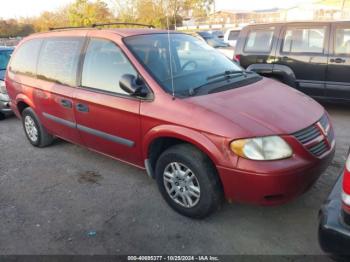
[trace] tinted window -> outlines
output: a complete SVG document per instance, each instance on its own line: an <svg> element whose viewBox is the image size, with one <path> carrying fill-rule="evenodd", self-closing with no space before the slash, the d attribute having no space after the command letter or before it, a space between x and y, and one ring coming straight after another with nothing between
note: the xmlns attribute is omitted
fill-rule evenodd
<svg viewBox="0 0 350 262"><path fill-rule="evenodd" d="M228 38L228 40L232 41L233 40L237 40L240 32L238 31L230 31Z"/></svg>
<svg viewBox="0 0 350 262"><path fill-rule="evenodd" d="M300 53L323 53L324 49L324 44L325 34L326 30L324 26L319 28L302 28L288 29L285 34L283 48L283 52Z"/></svg>
<svg viewBox="0 0 350 262"><path fill-rule="evenodd" d="M12 50L3 50L1 51L0 49L0 70L2 70L6 69L10 58L12 53Z"/></svg>
<svg viewBox="0 0 350 262"><path fill-rule="evenodd" d="M85 57L82 76L82 86L88 87L121 94L128 94L120 88L119 81L124 74L131 74L137 77L137 73L120 49L111 41L100 39L94 39L90 41Z"/></svg>
<svg viewBox="0 0 350 262"><path fill-rule="evenodd" d="M262 29L254 30L250 31L250 32L247 39L246 45L244 50L248 52L269 52L271 49L272 42L274 33L274 29L272 28L268 28L270 29Z"/></svg>
<svg viewBox="0 0 350 262"><path fill-rule="evenodd" d="M80 53L83 41L83 38L53 38L45 40L42 47L38 64L38 71L37 73L39 78L43 79L73 86L75 85L78 65Z"/></svg>
<svg viewBox="0 0 350 262"><path fill-rule="evenodd" d="M37 58L39 53L42 40L36 39L32 40L30 40L24 43L19 47L15 53L13 58L11 61L10 70L17 73L21 73L30 75L35 76L36 74L36 70Z"/></svg>
<svg viewBox="0 0 350 262"><path fill-rule="evenodd" d="M335 53L338 54L345 54L350 55L350 28L339 28L336 30L335 43Z"/></svg>

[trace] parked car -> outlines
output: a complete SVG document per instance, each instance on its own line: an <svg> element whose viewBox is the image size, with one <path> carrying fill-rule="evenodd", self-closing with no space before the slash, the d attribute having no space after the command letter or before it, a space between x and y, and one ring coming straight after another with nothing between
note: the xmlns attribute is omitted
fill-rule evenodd
<svg viewBox="0 0 350 262"><path fill-rule="evenodd" d="M5 78L5 74L8 63L14 48L10 47L1 47L0 45L0 119L2 119L6 116L12 113L9 103L10 102L5 85L4 78Z"/></svg>
<svg viewBox="0 0 350 262"><path fill-rule="evenodd" d="M350 255L350 149L349 152L344 169L338 179L330 195L320 211L319 239L320 247L326 252L335 255Z"/></svg>
<svg viewBox="0 0 350 262"><path fill-rule="evenodd" d="M236 46L237 41L240 33L240 29L234 28L232 29L228 29L225 33L224 38L224 42L229 44L231 47L235 48Z"/></svg>
<svg viewBox="0 0 350 262"><path fill-rule="evenodd" d="M279 23L255 25L247 26L241 31L236 48L236 57L244 68L257 72L265 76L271 77L298 89L306 94L318 99L325 99L337 102L350 102L350 75L348 72L350 68L350 22L293 22L291 23Z"/></svg>
<svg viewBox="0 0 350 262"><path fill-rule="evenodd" d="M228 44L223 41L223 38L219 38L218 36L214 34L210 31L200 31L202 32L197 32L197 35L203 39L207 44L216 49L223 54L229 58L234 60L235 62L236 60L234 56L234 49L228 45Z"/></svg>
<svg viewBox="0 0 350 262"><path fill-rule="evenodd" d="M33 146L42 147L50 145L55 136L131 164L147 171L150 176L156 179L161 194L171 207L185 216L200 218L207 216L219 207L223 197L232 201L265 205L276 205L285 203L306 191L327 167L332 159L335 147L332 124L323 107L308 97L283 84L243 70L231 60L223 56L195 37L181 33L147 29L66 29L32 35L26 38L17 46L7 71L6 82L13 110L22 121L26 136Z"/></svg>

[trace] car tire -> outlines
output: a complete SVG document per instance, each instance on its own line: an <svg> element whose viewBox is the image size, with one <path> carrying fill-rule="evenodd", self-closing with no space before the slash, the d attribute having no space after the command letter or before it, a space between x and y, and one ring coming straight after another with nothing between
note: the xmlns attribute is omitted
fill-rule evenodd
<svg viewBox="0 0 350 262"><path fill-rule="evenodd" d="M188 144L180 144L171 147L162 153L156 164L156 178L159 189L164 199L174 210L183 215L188 217L200 219L207 217L218 209L221 205L223 197L221 184L216 171L210 159L203 153L193 146Z"/></svg>
<svg viewBox="0 0 350 262"><path fill-rule="evenodd" d="M0 113L0 121L5 119L6 118L4 114L2 113Z"/></svg>
<svg viewBox="0 0 350 262"><path fill-rule="evenodd" d="M25 133L29 141L33 146L38 147L45 147L53 143L54 137L48 133L45 127L40 123L39 119L35 113L32 108L28 107L23 110L22 115L22 122Z"/></svg>

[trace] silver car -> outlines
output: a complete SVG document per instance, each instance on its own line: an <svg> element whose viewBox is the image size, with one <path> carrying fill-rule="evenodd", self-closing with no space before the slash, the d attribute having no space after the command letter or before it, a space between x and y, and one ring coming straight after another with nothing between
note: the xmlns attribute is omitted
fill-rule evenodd
<svg viewBox="0 0 350 262"><path fill-rule="evenodd" d="M14 49L13 47L0 47L0 119L6 118L4 117L13 113L12 112L10 108L10 102L5 85L4 79L8 62Z"/></svg>

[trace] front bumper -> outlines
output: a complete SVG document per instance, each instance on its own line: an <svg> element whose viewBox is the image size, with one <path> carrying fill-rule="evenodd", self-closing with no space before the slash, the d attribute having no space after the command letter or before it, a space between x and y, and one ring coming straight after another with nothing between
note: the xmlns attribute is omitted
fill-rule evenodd
<svg viewBox="0 0 350 262"><path fill-rule="evenodd" d="M243 203L247 203L263 205L277 205L286 203L305 192L313 185L322 173L326 170L333 158L335 150L335 148L333 148L324 158L316 160L305 165L301 164L297 167L292 165L294 164L293 160L290 161L290 166L284 167L286 162L281 161L277 161L273 163L258 163L261 165L265 164L266 165L274 166L275 171L260 173L250 171L246 171L234 169L230 169L223 167L217 167L223 186L226 198L230 201ZM257 166L253 170L261 170Z"/></svg>
<svg viewBox="0 0 350 262"><path fill-rule="evenodd" d="M325 203L322 207L320 211L320 219L318 235L320 245L323 251L335 255L350 255L350 225L345 223L345 216L350 216L345 214L342 210L341 191L342 193L342 176L340 176L329 197Z"/></svg>

